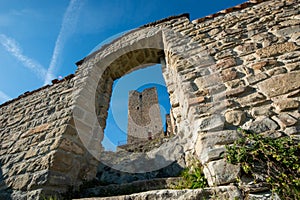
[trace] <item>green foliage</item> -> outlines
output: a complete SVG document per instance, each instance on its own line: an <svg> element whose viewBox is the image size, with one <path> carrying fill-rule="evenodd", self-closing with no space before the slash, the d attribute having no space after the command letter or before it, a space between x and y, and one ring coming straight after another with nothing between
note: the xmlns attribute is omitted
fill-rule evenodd
<svg viewBox="0 0 300 200"><path fill-rule="evenodd" d="M183 170L180 175L182 177L182 181L180 181L178 185L174 188L177 189L190 189L203 188L208 187L208 184L206 179L203 173L203 168L199 162L196 162L190 167Z"/></svg>
<svg viewBox="0 0 300 200"><path fill-rule="evenodd" d="M284 137L273 139L275 138L264 137L258 134L240 129L237 130L243 135L239 140L235 141L233 145L226 146L227 150L225 156L228 162L232 164L240 164L244 172L255 177L255 167L260 166L264 169L265 181L271 185L273 193L275 192L284 199L300 199L300 143L290 137Z"/></svg>

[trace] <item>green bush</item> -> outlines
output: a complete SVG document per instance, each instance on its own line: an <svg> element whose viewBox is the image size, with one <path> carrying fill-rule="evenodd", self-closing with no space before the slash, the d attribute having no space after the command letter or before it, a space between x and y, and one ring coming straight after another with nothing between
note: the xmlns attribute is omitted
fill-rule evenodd
<svg viewBox="0 0 300 200"><path fill-rule="evenodd" d="M226 152L225 156L227 161L232 164L240 164L244 173L251 175L255 178L255 174L259 173L254 169L259 165L263 170L265 181L271 185L272 191L278 194L283 199L300 199L300 142L290 137L272 138L262 136L253 132L240 129L238 129L242 136L241 138L234 142L234 144L226 147Z"/></svg>
<svg viewBox="0 0 300 200"><path fill-rule="evenodd" d="M174 188L179 189L190 189L203 188L208 187L208 184L206 179L203 173L203 169L202 165L198 162L196 162L190 167L186 168L181 172L180 176L182 177L182 181L180 181L178 185Z"/></svg>

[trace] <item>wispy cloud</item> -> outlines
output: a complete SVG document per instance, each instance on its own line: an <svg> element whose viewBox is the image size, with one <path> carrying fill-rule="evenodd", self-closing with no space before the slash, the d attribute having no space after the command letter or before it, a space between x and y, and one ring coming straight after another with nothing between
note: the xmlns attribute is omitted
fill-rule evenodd
<svg viewBox="0 0 300 200"><path fill-rule="evenodd" d="M4 93L5 92L0 91L0 104L5 102L11 99L11 97Z"/></svg>
<svg viewBox="0 0 300 200"><path fill-rule="evenodd" d="M47 70L40 64L36 61L24 55L20 46L14 39L7 36L3 34L0 34L0 43L4 48L7 52L8 52L18 60L26 67L32 71L42 80L43 80L47 73Z"/></svg>
<svg viewBox="0 0 300 200"><path fill-rule="evenodd" d="M65 43L68 38L73 32L76 26L76 23L78 19L79 13L80 10L83 4L83 0L71 0L65 13L63 19L60 31L56 41L52 57L45 79L45 84L49 84L56 70L61 54L62 56L62 51Z"/></svg>

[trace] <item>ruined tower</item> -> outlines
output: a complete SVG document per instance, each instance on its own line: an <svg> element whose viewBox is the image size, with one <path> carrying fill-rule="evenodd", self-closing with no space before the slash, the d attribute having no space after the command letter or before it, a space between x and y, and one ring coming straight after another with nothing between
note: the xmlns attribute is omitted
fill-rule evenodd
<svg viewBox="0 0 300 200"><path fill-rule="evenodd" d="M135 91L129 91L128 114L128 132L127 143L134 143L140 141L150 140L159 136L163 132L161 115L160 114L160 110L158 102L158 98L157 91L155 87L151 88L148 88L141 92Z"/></svg>

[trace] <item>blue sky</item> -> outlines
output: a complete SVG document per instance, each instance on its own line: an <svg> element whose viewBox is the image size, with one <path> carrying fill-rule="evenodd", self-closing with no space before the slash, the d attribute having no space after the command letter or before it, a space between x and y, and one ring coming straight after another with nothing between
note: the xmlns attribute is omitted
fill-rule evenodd
<svg viewBox="0 0 300 200"><path fill-rule="evenodd" d="M52 79L62 77L75 72L76 68L75 63L86 56L101 42L114 35L169 16L185 13L190 13L191 19L196 19L217 12L221 10L244 2L244 0L216 0L212 1L190 0L150 0L152 1L138 0L51 0L42 1L34 0L0 0L0 104L10 99L15 98L24 92L33 90L51 82ZM160 72L153 70L153 77Z"/></svg>

